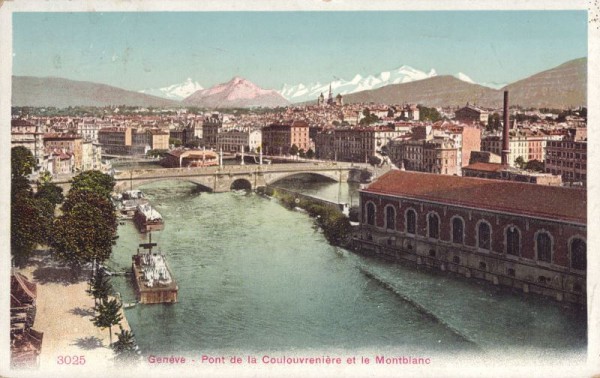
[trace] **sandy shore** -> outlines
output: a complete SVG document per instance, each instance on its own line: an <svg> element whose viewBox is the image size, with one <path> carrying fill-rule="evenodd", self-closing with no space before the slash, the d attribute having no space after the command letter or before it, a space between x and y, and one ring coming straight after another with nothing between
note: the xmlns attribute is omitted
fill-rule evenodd
<svg viewBox="0 0 600 378"><path fill-rule="evenodd" d="M59 369L61 356L70 356L72 361L74 356L84 356L86 366L113 366L114 353L109 347L109 330L96 327L91 320L94 315L94 300L86 291L88 284L84 278L76 279L61 279L61 276L69 275L69 271L54 267L47 257L40 259L36 265L32 265L18 271L37 284L37 311L33 328L44 333L40 361L39 371ZM121 310L122 319L121 326L125 329L130 329L122 309ZM119 332L119 325L111 327L113 342L117 339L114 333Z"/></svg>

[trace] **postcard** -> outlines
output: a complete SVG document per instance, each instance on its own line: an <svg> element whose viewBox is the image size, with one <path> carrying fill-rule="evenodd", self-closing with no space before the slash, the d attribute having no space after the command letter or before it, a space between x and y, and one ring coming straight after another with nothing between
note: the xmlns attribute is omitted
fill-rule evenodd
<svg viewBox="0 0 600 378"><path fill-rule="evenodd" d="M236 1L212 2L96 1L0 2L0 121L4 156L2 200L2 258L0 375L8 377L65 376L399 376L592 376L600 372L597 299L598 257L586 246L600 243L587 226L597 223L595 151L587 142L597 143L599 4L581 1L396 1L364 2L339 0L296 2Z"/></svg>

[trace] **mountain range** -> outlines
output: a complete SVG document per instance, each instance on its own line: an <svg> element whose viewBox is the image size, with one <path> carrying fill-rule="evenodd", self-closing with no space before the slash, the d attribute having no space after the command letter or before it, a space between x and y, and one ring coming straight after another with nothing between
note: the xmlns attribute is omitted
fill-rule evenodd
<svg viewBox="0 0 600 378"><path fill-rule="evenodd" d="M187 97L182 101L183 105L210 108L256 107L258 106L267 107L287 106L289 102L274 90L266 90L259 87L253 83L241 77L235 77L228 82L216 85L210 88L199 90Z"/></svg>
<svg viewBox="0 0 600 378"><path fill-rule="evenodd" d="M77 81L53 77L12 76L12 106L52 107L63 108L71 106L95 106L99 107L115 105L164 107L180 105L178 102L158 97L127 90L107 85L83 81Z"/></svg>
<svg viewBox="0 0 600 378"><path fill-rule="evenodd" d="M579 58L497 89L474 83L467 75L460 73L453 76L439 75L433 70L427 73L404 65L396 70L383 72L376 76L363 77L357 74L350 82L338 79L330 84L334 96L341 92L346 103L369 102L397 104L406 103L417 103L427 106L462 106L468 102L485 107L500 107L502 100L502 90L509 90L511 104L529 107L563 108L586 105L587 97L587 58ZM330 83L320 84L285 86L279 91L263 89L242 77L235 77L226 83L219 84L205 90L190 78L183 83L153 90L134 92L102 84L48 77L44 78L21 76L13 76L13 106L53 106L57 107L122 105L163 107L170 106L193 106L209 108L252 107L260 106L265 107L285 106L292 102L314 103L321 92L327 97Z"/></svg>
<svg viewBox="0 0 600 378"><path fill-rule="evenodd" d="M190 78L188 78L182 83L174 84L169 86L160 88L152 89L144 89L137 92L174 100L178 101L182 100L197 91L204 89L199 83L194 81Z"/></svg>

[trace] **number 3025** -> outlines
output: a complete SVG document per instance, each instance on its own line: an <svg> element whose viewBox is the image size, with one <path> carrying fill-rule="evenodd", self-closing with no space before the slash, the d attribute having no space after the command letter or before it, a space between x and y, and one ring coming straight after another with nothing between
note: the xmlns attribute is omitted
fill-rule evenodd
<svg viewBox="0 0 600 378"><path fill-rule="evenodd" d="M86 363L85 356L62 356L62 355L57 357L57 364L61 365L65 364L66 365L83 365Z"/></svg>

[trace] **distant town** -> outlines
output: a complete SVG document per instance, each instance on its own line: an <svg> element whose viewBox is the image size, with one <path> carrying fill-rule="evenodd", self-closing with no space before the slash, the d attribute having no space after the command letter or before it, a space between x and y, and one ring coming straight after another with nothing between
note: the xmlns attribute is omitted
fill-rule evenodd
<svg viewBox="0 0 600 378"><path fill-rule="evenodd" d="M76 107L63 109L14 107L11 124L12 146L23 146L30 150L36 160L39 171L46 171L58 176L94 169L109 171L111 158L160 158L164 166L217 165L217 154L255 154L335 161L390 164L404 170L463 176L494 178L552 185L585 185L587 178L587 109L583 107L571 109L524 109L511 105L509 112L509 154L506 164L501 164L503 109L484 108L467 103L462 107L427 107L417 104L380 104L366 103L344 104L343 96L330 93L315 99L314 104L266 109L237 109L213 111L194 108L150 108L126 106L113 106L101 108ZM185 161L176 159L187 150L204 150L203 154Z"/></svg>

